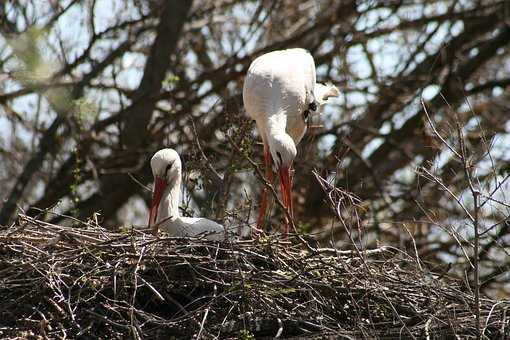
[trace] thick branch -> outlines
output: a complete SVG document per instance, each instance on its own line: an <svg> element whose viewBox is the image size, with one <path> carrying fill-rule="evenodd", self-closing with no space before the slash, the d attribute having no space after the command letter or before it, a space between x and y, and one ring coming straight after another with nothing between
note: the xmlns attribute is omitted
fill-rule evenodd
<svg viewBox="0 0 510 340"><path fill-rule="evenodd" d="M187 1L171 0L166 2L165 6L160 17L160 21L157 30L157 35L151 49L149 56L146 61L143 77L140 84L133 97L133 103L124 113L125 117L124 126L122 133L122 140L125 146L129 148L135 148L141 146L146 141L147 133L146 128L152 117L156 102L152 99L161 91L162 83L170 66L170 58L177 45L178 40L181 34L182 28L187 19L189 11L193 1Z"/></svg>

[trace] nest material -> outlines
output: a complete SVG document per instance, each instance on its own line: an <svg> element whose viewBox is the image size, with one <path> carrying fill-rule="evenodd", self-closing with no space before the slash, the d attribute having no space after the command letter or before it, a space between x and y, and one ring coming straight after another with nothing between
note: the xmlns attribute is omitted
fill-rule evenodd
<svg viewBox="0 0 510 340"><path fill-rule="evenodd" d="M0 237L0 338L101 338L105 339L238 338L368 338L420 338L439 339L455 337L466 338L476 337L474 297L461 283L422 270L416 259L392 248L381 248L359 253L332 249L304 250L300 243L292 239L285 241L276 237L220 244L206 240L156 237L134 230L122 233L114 233L93 225L80 228L63 227L21 216L17 225L2 231ZM484 338L503 338L509 335L509 303L481 299L481 326Z"/></svg>

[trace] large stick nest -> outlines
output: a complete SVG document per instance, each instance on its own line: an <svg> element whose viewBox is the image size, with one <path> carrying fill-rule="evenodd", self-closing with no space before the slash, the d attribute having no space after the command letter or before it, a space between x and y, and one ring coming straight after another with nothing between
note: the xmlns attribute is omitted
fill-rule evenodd
<svg viewBox="0 0 510 340"><path fill-rule="evenodd" d="M300 337L313 338L429 338L472 337L476 336L474 296L462 283L423 270L415 258L392 248L382 248L359 252L306 248L296 239L283 240L273 236L257 241L242 241L222 244L198 239L157 238L139 231L114 233L91 224L78 228L63 227L20 216L18 223L0 233L0 338L133 338L137 339L202 338ZM507 310L509 303L481 299L481 328L486 338L502 338L509 333Z"/></svg>

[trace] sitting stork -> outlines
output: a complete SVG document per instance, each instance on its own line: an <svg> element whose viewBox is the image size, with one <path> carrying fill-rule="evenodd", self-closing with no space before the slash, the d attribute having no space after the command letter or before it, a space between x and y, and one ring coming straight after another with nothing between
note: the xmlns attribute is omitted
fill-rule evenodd
<svg viewBox="0 0 510 340"><path fill-rule="evenodd" d="M180 190L182 171L181 159L175 150L168 148L160 150L154 154L150 162L154 179L153 197L149 217L149 227L157 234L159 227L172 236L181 237L194 237L203 236L208 240L222 241L227 239L225 227L211 220L204 218L181 217L179 211Z"/></svg>

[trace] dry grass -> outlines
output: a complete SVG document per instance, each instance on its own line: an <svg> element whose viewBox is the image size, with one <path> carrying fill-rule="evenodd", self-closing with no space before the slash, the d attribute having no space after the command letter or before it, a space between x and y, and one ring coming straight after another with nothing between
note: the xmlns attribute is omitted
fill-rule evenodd
<svg viewBox="0 0 510 340"><path fill-rule="evenodd" d="M101 338L105 339L210 338L293 337L316 338L431 338L475 338L474 297L462 283L420 270L413 257L392 248L380 248L360 253L327 249L303 250L301 243L292 238L288 241L273 237L222 244L196 239L158 238L139 231L113 233L91 223L71 228L49 224L22 215L15 226L2 230L0 237L0 337L5 338ZM498 302L481 298L481 314L484 337L493 339L509 336L509 302Z"/></svg>

